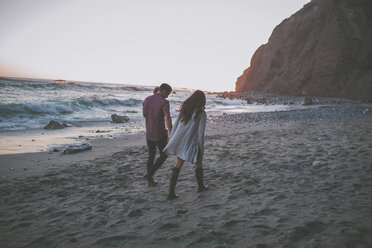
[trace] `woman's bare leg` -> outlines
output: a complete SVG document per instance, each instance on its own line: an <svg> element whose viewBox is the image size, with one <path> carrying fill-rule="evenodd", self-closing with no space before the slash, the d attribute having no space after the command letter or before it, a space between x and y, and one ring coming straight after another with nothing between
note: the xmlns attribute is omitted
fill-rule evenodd
<svg viewBox="0 0 372 248"><path fill-rule="evenodd" d="M204 158L201 157L200 156L195 164L195 167L199 169L202 169L202 159Z"/></svg>
<svg viewBox="0 0 372 248"><path fill-rule="evenodd" d="M174 166L176 168L177 168L181 169L185 161L177 157L176 162Z"/></svg>

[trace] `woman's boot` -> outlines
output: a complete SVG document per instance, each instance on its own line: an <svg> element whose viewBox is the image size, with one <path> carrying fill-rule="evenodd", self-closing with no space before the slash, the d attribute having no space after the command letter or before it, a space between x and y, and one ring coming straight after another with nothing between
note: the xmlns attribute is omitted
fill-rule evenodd
<svg viewBox="0 0 372 248"><path fill-rule="evenodd" d="M197 192L201 192L207 190L207 187L204 185L203 180L203 168L195 168L195 175L197 180L198 186Z"/></svg>
<svg viewBox="0 0 372 248"><path fill-rule="evenodd" d="M170 183L169 193L168 195L168 199L171 200L177 198L177 195L175 193L175 189L178 177L180 172L180 168L173 167L172 172Z"/></svg>

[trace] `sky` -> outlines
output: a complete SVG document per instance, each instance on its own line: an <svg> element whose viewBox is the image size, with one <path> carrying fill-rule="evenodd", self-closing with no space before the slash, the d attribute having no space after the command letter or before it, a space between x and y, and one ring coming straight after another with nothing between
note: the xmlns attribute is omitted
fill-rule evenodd
<svg viewBox="0 0 372 248"><path fill-rule="evenodd" d="M249 66L252 55L259 46L266 43L276 25L303 7L310 0L167 0L20 0L0 0L0 76L58 79L129 84L154 85L166 82L176 87L180 87L215 91L234 90L236 79Z"/></svg>

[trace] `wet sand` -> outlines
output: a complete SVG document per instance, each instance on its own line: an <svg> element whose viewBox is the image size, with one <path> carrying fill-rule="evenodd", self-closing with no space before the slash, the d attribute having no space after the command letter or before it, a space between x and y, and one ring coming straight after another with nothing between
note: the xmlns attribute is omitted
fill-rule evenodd
<svg viewBox="0 0 372 248"><path fill-rule="evenodd" d="M1 132L0 135L0 155L7 154L31 153L40 152L47 152L53 150L54 147L61 149L71 144L76 144L84 142L97 142L96 138L103 139L101 138L111 139L132 134L143 133L145 128L143 122L133 121L127 123L95 122L74 124L74 126L62 129L50 130L41 129L43 130L36 129L23 131L22 130Z"/></svg>
<svg viewBox="0 0 372 248"><path fill-rule="evenodd" d="M74 155L64 155L43 153L6 155L0 156L1 169L0 188L0 247L372 247L372 217L372 107L368 105L346 105L280 112L227 115L209 118L205 146L205 181L210 190L196 194L196 182L192 165L187 164L183 167L176 189L179 199L172 201L166 200L171 166L175 157L170 157L155 176L159 181L157 188L148 188L143 177L147 155L143 133L109 141L105 139L97 140L92 151ZM25 161L31 157L44 162L37 165Z"/></svg>

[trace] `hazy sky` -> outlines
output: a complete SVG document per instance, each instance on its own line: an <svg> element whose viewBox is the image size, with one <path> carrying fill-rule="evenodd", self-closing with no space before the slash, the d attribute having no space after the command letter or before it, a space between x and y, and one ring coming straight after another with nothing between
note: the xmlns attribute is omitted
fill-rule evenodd
<svg viewBox="0 0 372 248"><path fill-rule="evenodd" d="M0 75L119 83L150 85L167 82L174 86L215 90L234 90L236 78L249 66L251 57L256 49L262 44L266 43L274 27L301 8L308 0L140 0L0 0Z"/></svg>

